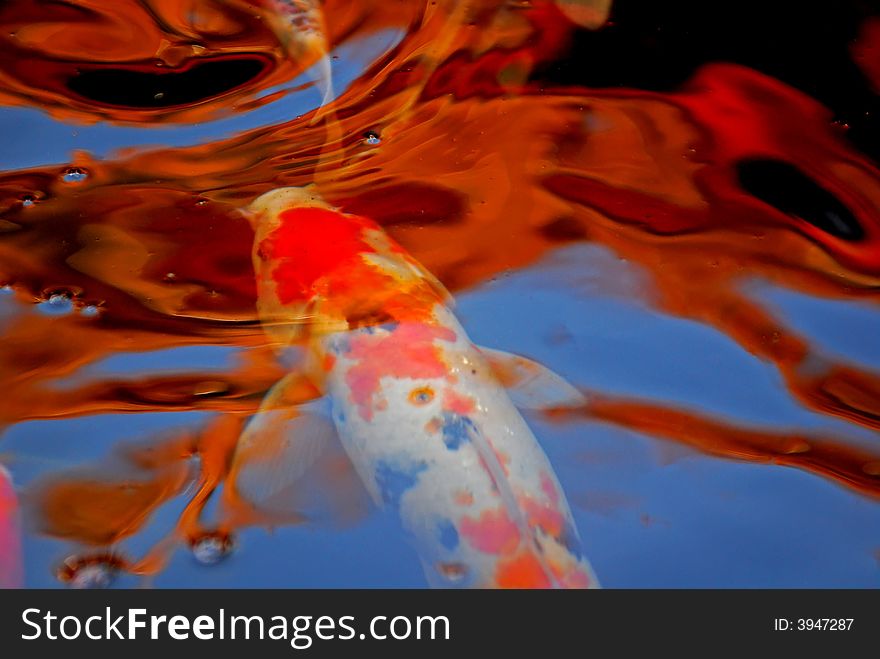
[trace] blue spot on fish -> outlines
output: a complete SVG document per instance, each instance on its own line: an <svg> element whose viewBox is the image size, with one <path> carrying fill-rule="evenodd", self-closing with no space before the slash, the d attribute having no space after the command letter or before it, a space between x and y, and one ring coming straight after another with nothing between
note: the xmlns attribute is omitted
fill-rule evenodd
<svg viewBox="0 0 880 659"><path fill-rule="evenodd" d="M455 550L459 543L459 535L455 527L449 519L443 519L438 524L438 530L439 540L442 546L450 552Z"/></svg>
<svg viewBox="0 0 880 659"><path fill-rule="evenodd" d="M329 348L332 353L336 355L344 355L350 352L351 349L350 338L347 334L339 334L331 339L329 343Z"/></svg>
<svg viewBox="0 0 880 659"><path fill-rule="evenodd" d="M390 464L381 460L376 466L375 479L384 503L398 508L401 498L406 492L417 484L419 474L427 469L427 464L423 461L403 468L399 466Z"/></svg>
<svg viewBox="0 0 880 659"><path fill-rule="evenodd" d="M564 527L560 536L559 540L574 557L579 560L579 559L583 558L583 551L575 529L571 524L567 522Z"/></svg>
<svg viewBox="0 0 880 659"><path fill-rule="evenodd" d="M442 434L445 445L451 450L458 450L461 445L470 441L470 433L476 430L474 423L469 417L447 412L443 416Z"/></svg>

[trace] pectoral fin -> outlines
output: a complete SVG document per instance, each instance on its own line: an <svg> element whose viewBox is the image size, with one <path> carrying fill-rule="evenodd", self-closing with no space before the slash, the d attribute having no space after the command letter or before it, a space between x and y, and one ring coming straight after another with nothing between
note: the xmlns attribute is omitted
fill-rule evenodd
<svg viewBox="0 0 880 659"><path fill-rule="evenodd" d="M500 382L508 391L514 404L519 408L541 410L582 406L587 402L585 396L562 377L536 362L521 356L497 350L480 347L480 351L487 360L493 372Z"/></svg>
<svg viewBox="0 0 880 659"><path fill-rule="evenodd" d="M364 511L365 494L361 485L351 486L356 477L342 449L333 422L319 410L315 402L296 405L290 391L302 387L302 376L292 374L279 382L266 396L260 410L247 425L239 441L230 471L228 483L232 489L224 495L228 511L235 521L251 524L282 524L288 521L299 522L304 516L313 521L322 520L347 521L357 517ZM236 514L244 514L242 520L236 520Z"/></svg>
<svg viewBox="0 0 880 659"><path fill-rule="evenodd" d="M303 397L304 377L298 374L291 374L279 381L266 395L257 414L248 423L239 439L230 471L230 480L239 496L255 506L260 506L294 484L317 460L325 445L336 436L332 424L303 406L310 399Z"/></svg>

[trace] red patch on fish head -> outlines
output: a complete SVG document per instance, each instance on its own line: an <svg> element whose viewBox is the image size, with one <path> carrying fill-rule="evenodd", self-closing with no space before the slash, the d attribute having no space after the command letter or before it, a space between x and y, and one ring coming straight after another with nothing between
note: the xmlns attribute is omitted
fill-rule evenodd
<svg viewBox="0 0 880 659"><path fill-rule="evenodd" d="M312 207L303 207L283 211L279 216L279 226L260 243L257 253L264 260L277 264L271 274L277 285L278 297L283 304L309 299L313 295L316 282L328 274L357 264L361 259L361 255L376 251L366 242L364 231L379 228L369 219L344 214L334 210Z"/></svg>

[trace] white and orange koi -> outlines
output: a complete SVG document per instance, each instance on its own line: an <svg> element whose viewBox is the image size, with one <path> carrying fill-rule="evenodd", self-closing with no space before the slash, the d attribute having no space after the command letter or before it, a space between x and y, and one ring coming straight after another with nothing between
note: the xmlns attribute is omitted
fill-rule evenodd
<svg viewBox="0 0 880 659"><path fill-rule="evenodd" d="M249 208L256 235L253 256L258 288L258 309L266 332L281 345L299 344L306 347L303 369L278 382L240 438L230 477L241 495L262 500L275 495L304 473L333 427L367 490L379 505L396 511L415 543L431 586L453 587L594 587L598 584L585 557L563 492L549 461L498 378L515 381L514 394L542 397L545 405L575 404L581 395L555 375L530 360L475 347L450 310L450 298L442 285L371 220L336 210L308 188L279 188L261 196ZM302 372L329 401L333 423L313 423L290 391L302 391Z"/></svg>
<svg viewBox="0 0 880 659"><path fill-rule="evenodd" d="M12 588L21 587L22 575L18 500L13 488L11 475L0 465L0 588Z"/></svg>

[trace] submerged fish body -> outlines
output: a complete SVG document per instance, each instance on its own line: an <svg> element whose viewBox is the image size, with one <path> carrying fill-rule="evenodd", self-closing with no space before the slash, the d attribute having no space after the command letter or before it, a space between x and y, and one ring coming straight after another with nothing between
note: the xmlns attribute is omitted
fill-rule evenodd
<svg viewBox="0 0 880 659"><path fill-rule="evenodd" d="M13 588L21 586L21 557L18 512L18 501L12 485L11 477L4 468L0 465L0 588Z"/></svg>
<svg viewBox="0 0 880 659"><path fill-rule="evenodd" d="M317 65L317 69L313 76L319 86L322 97L322 105L326 105L333 97L332 73L323 15L318 0L265 0L265 14L268 19L268 23L291 59L298 62L306 62L308 66Z"/></svg>
<svg viewBox="0 0 880 659"><path fill-rule="evenodd" d="M256 229L254 260L258 283L260 313L268 333L282 343L301 342L309 347L310 372L330 401L336 432L364 484L378 505L397 512L405 529L413 538L431 585L447 587L590 587L598 584L583 554L568 504L546 456L495 374L488 353L474 346L450 309L450 299L441 285L371 220L339 212L305 189L287 188L266 193L251 206ZM259 435L251 432L244 444L260 442Z"/></svg>
<svg viewBox="0 0 880 659"><path fill-rule="evenodd" d="M425 322L394 322L331 335L321 340L321 351L331 359L326 388L332 404L334 421L345 446L363 480L376 501L399 512L403 524L415 539L430 583L440 586L515 587L583 587L596 583L583 557L569 509L553 470L529 428L491 372L491 368L448 309L438 304Z"/></svg>
<svg viewBox="0 0 880 659"><path fill-rule="evenodd" d="M227 4L249 11L255 11L275 36L286 57L306 72L315 83L322 97L321 106L326 106L334 96L331 64L327 34L323 11L319 0L222 0Z"/></svg>

